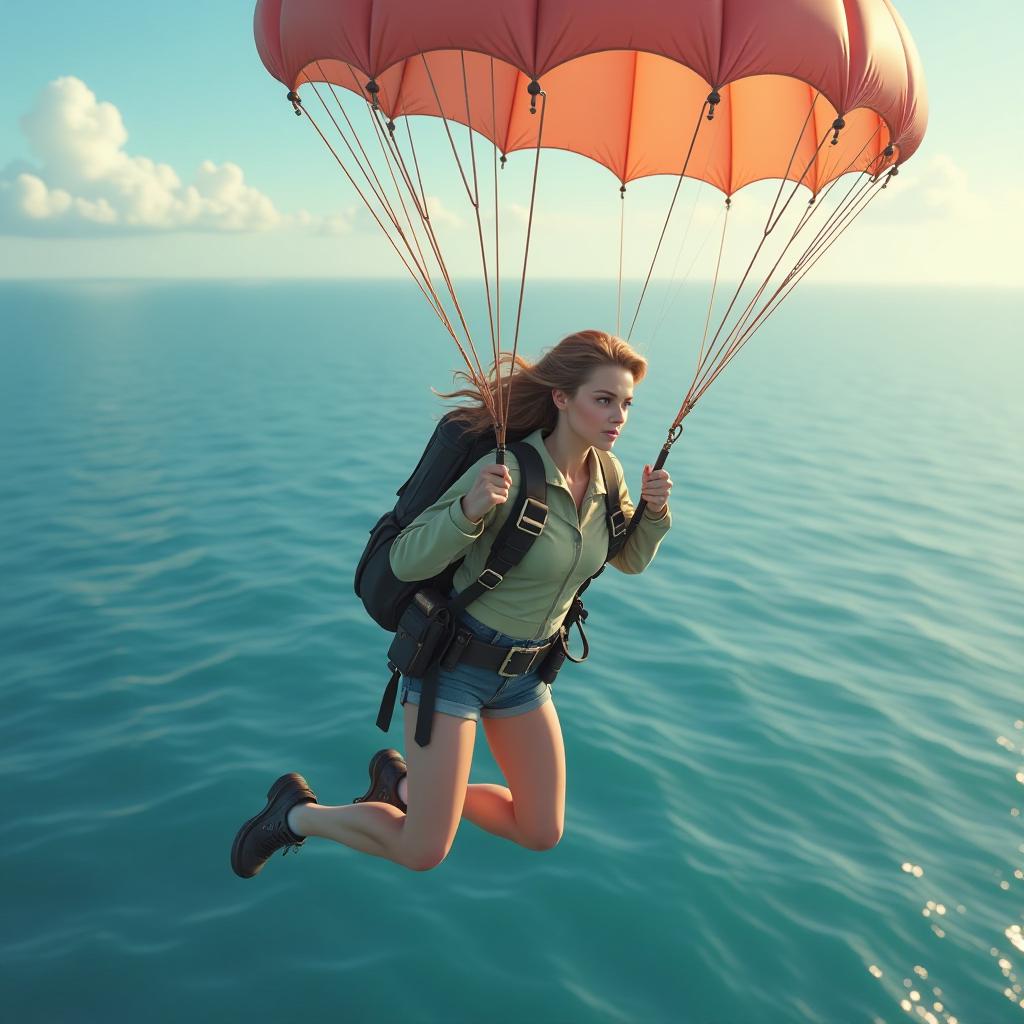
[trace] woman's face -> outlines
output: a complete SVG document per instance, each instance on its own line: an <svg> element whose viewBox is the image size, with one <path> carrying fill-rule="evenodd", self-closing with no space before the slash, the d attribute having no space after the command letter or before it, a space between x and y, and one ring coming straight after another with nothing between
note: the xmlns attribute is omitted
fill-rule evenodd
<svg viewBox="0 0 1024 1024"><path fill-rule="evenodd" d="M628 370L615 364L597 368L578 389L575 397L569 397L567 393L556 389L552 392L555 403L574 432L586 443L609 451L613 445L617 436L624 429L633 397L634 377Z"/></svg>

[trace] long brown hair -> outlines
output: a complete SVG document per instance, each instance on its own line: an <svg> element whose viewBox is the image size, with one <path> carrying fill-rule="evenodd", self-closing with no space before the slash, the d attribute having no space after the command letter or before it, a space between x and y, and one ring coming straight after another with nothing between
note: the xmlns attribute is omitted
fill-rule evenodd
<svg viewBox="0 0 1024 1024"><path fill-rule="evenodd" d="M511 377L503 369L500 386L502 405L506 410L506 431L525 434L540 428L550 431L557 427L559 411L552 398L552 389L559 389L573 396L596 369L608 365L620 366L632 373L635 384L644 379L648 362L619 337L600 330L590 329L568 335L533 364L517 354ZM451 418L466 425L469 431L482 433L494 427L490 408L498 409L499 384L495 374L496 367L493 363L485 384L490 402L486 402L474 376L465 371L457 371L453 376L468 381L469 387L448 393L433 392L442 398L469 397L474 404L457 406L450 414ZM499 353L500 364L511 364L512 353Z"/></svg>

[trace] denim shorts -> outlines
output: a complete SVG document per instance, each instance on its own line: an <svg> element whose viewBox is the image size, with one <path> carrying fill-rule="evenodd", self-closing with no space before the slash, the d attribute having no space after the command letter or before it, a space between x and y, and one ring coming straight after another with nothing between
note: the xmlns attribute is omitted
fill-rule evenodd
<svg viewBox="0 0 1024 1024"><path fill-rule="evenodd" d="M451 669L439 669L435 711L476 721L483 717L508 717L526 713L551 700L550 685L539 678L538 671L542 656L529 673L508 677L499 675L497 671L458 663ZM504 647L538 647L545 645L546 640L527 641L512 637L491 628L464 611L459 622L477 638ZM420 704L422 679L403 676L399 702Z"/></svg>

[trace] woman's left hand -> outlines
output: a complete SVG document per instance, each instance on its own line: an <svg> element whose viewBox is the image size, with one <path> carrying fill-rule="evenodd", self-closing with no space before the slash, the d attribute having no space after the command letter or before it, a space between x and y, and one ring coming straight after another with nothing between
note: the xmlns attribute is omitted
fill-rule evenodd
<svg viewBox="0 0 1024 1024"><path fill-rule="evenodd" d="M671 478L665 469L652 470L650 464L645 464L643 472L643 479L641 493L641 498L646 501L648 509L655 515L660 514L666 506L672 486Z"/></svg>

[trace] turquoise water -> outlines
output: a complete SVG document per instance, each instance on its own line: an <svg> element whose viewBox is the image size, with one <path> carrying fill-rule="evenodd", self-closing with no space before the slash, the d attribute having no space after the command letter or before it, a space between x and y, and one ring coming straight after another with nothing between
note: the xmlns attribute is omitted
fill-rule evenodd
<svg viewBox="0 0 1024 1024"><path fill-rule="evenodd" d="M490 1022L873 1022L915 1019L975 1023L1024 1021L1024 677L1024 362L1018 336L1024 301L1009 293L805 289L744 349L702 400L672 454L674 526L650 570L633 578L610 570L588 591L590 660L565 667L554 688L569 763L566 834L552 852L525 851L464 823L444 864L420 874L316 838L246 882L229 871L230 840L282 771L301 770L324 803L343 803L364 790L368 754L402 737L375 729L388 637L364 613L350 582L364 539L421 449L459 356L407 283L0 285L0 512L2 775L9 815L0 861L5 890L0 939L5 1017L41 1021L293 1020ZM695 351L671 323L648 339L634 336L652 364L618 451L634 495L680 401ZM614 324L614 286L549 282L529 290L521 351L531 356L573 329ZM471 780L501 781L480 730Z"/></svg>

